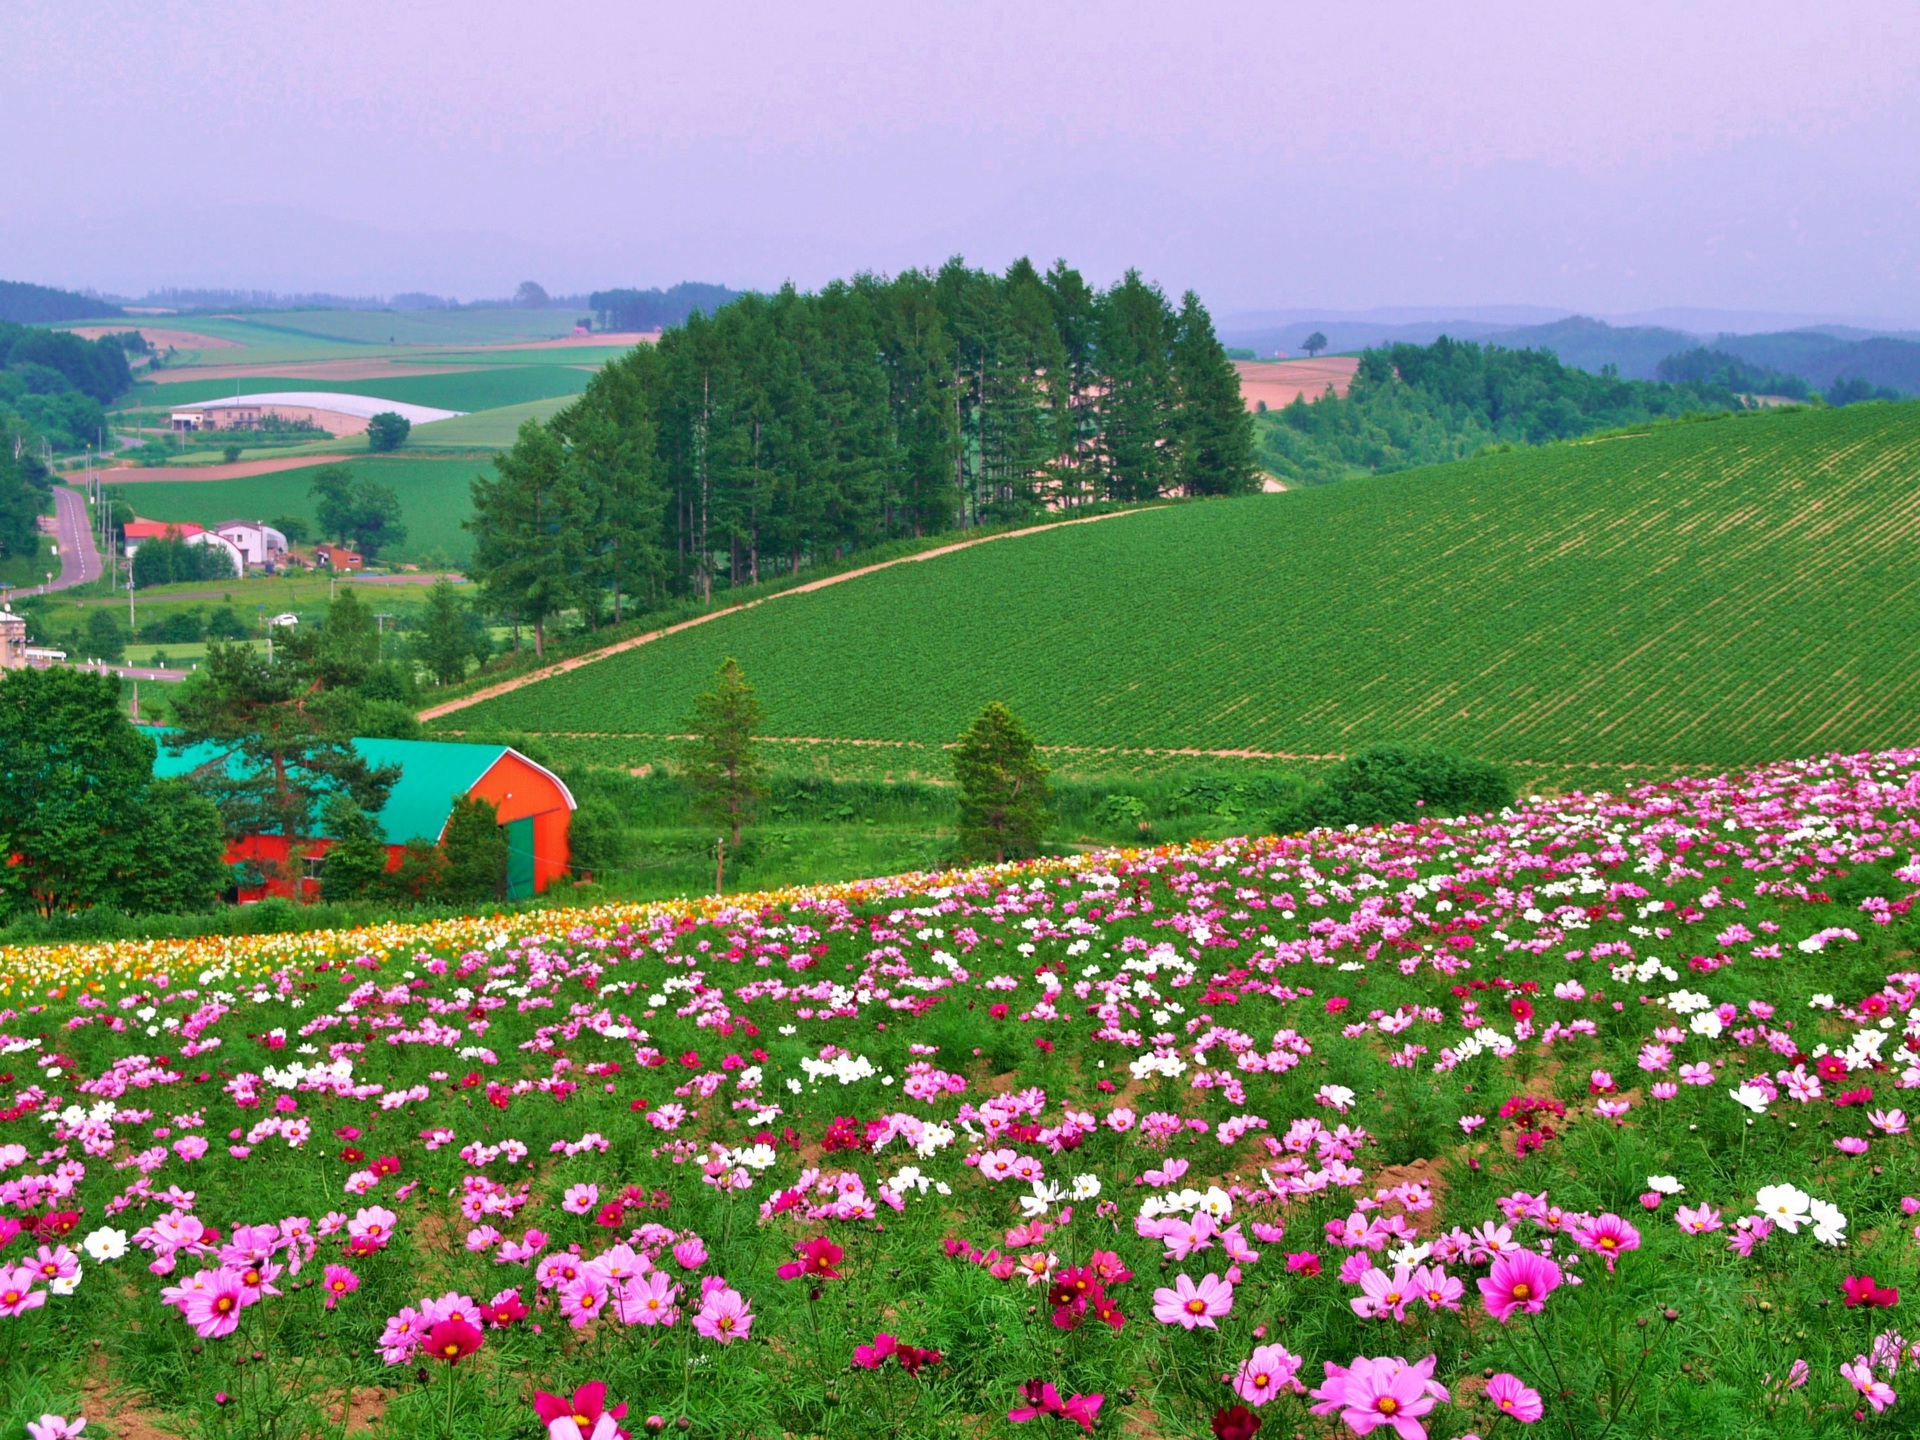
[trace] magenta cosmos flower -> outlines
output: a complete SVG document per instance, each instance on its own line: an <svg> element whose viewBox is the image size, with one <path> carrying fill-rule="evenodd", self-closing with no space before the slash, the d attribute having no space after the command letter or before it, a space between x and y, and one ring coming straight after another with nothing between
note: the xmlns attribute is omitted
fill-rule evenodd
<svg viewBox="0 0 1920 1440"><path fill-rule="evenodd" d="M1546 1297L1563 1282L1561 1268L1553 1261L1532 1251L1518 1250L1499 1256L1495 1261L1488 1277L1476 1282L1482 1293L1486 1310L1495 1320L1505 1323L1515 1312L1536 1313L1543 1309Z"/></svg>
<svg viewBox="0 0 1920 1440"><path fill-rule="evenodd" d="M355 1272L344 1266L329 1264L324 1268L322 1286L325 1296L325 1308L332 1310L340 1298L359 1289L359 1281Z"/></svg>
<svg viewBox="0 0 1920 1440"><path fill-rule="evenodd" d="M1309 1408L1316 1414L1335 1415L1357 1434L1364 1436L1381 1427L1390 1427L1401 1440L1426 1440L1427 1432L1421 1420L1436 1404L1451 1399L1448 1390L1431 1378L1437 1357L1431 1355L1414 1365L1399 1357L1358 1357L1346 1368L1327 1361L1325 1383L1310 1393L1321 1402Z"/></svg>
<svg viewBox="0 0 1920 1440"><path fill-rule="evenodd" d="M536 1390L533 1404L541 1420L547 1427L549 1440L610 1440L622 1433L616 1422L625 1417L627 1406L623 1403L610 1409L605 1407L606 1384L595 1380L579 1388L569 1400Z"/></svg>
<svg viewBox="0 0 1920 1440"><path fill-rule="evenodd" d="M1540 1395L1511 1373L1503 1372L1491 1377L1486 1386L1486 1397L1506 1416L1524 1424L1531 1424L1541 1419L1545 1411Z"/></svg>
<svg viewBox="0 0 1920 1440"><path fill-rule="evenodd" d="M1256 1407L1262 1406L1292 1384L1303 1362L1279 1344L1258 1346L1241 1366L1233 1382L1233 1389L1243 1400Z"/></svg>
<svg viewBox="0 0 1920 1440"><path fill-rule="evenodd" d="M696 1333L724 1345L749 1336L754 1317L744 1297L735 1289L724 1285L707 1293L692 1321Z"/></svg>
<svg viewBox="0 0 1920 1440"><path fill-rule="evenodd" d="M1189 1330L1200 1326L1217 1329L1216 1318L1226 1316L1232 1309L1233 1286L1213 1273L1205 1274L1197 1285L1184 1273L1177 1276L1174 1287L1155 1290L1153 1314L1162 1324L1178 1324Z"/></svg>
<svg viewBox="0 0 1920 1440"><path fill-rule="evenodd" d="M1579 1245L1602 1256L1610 1272L1618 1255L1639 1248L1641 1235L1635 1227L1618 1215L1608 1212L1576 1229L1574 1237Z"/></svg>

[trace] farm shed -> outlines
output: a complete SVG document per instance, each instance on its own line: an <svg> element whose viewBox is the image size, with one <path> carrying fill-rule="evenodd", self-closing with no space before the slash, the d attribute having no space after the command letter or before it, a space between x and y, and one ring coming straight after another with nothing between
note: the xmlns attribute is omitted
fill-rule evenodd
<svg viewBox="0 0 1920 1440"><path fill-rule="evenodd" d="M439 842L457 797L474 796L494 804L508 839L507 898L516 899L535 894L569 872L569 829L575 800L560 778L510 747L464 743L360 738L352 745L371 766L398 765L402 773L377 817L387 843L389 869L398 866L406 842L418 838ZM207 744L175 756L162 737L154 772L161 778L192 775L220 762L219 748ZM277 834L248 835L229 843L228 862L251 860L268 864L284 863L290 847L286 838ZM317 892L321 862L333 839L322 834L295 841L307 862L303 893ZM240 892L242 903L288 892L286 882L277 882Z"/></svg>
<svg viewBox="0 0 1920 1440"><path fill-rule="evenodd" d="M279 425L309 425L336 437L364 434L373 415L396 412L415 426L455 417L465 412L335 392L279 392L238 396L177 406L170 413L171 428L176 431L259 429Z"/></svg>

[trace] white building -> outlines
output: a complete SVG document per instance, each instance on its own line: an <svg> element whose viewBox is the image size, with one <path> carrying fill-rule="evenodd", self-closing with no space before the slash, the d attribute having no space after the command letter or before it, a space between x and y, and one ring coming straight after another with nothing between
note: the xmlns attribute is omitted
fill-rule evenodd
<svg viewBox="0 0 1920 1440"><path fill-rule="evenodd" d="M276 529L263 523L241 520L231 520L215 526L212 531L238 549L246 565L252 567L277 567L284 562L289 547L286 536Z"/></svg>

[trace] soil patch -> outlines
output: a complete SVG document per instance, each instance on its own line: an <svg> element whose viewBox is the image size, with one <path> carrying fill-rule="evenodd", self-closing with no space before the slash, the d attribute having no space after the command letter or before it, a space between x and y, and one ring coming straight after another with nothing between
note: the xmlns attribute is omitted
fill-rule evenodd
<svg viewBox="0 0 1920 1440"><path fill-rule="evenodd" d="M1238 361L1233 363L1239 375L1244 402L1249 410L1256 409L1262 401L1269 410L1280 409L1302 396L1309 402L1320 400L1330 385L1337 397L1345 397L1360 363L1357 356L1331 356L1315 359L1279 361Z"/></svg>
<svg viewBox="0 0 1920 1440"><path fill-rule="evenodd" d="M173 467L151 467L129 466L111 468L100 472L108 484L152 482L215 481L238 479L325 464L337 457L311 455L280 457L230 463Z"/></svg>
<svg viewBox="0 0 1920 1440"><path fill-rule="evenodd" d="M135 325L93 325L73 328L71 333L86 339L98 339L110 334L122 334L137 330L156 349L225 349L244 348L239 342L187 330L139 324Z"/></svg>

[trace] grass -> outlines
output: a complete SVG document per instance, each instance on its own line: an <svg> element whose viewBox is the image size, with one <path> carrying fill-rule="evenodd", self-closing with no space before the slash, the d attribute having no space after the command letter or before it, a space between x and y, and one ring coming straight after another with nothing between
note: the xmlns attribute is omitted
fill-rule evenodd
<svg viewBox="0 0 1920 1440"><path fill-rule="evenodd" d="M512 444L521 425L528 419L546 421L569 404L577 392L571 391L562 395L506 406L414 427L407 442L414 448L443 447L469 449L479 447L503 448Z"/></svg>
<svg viewBox="0 0 1920 1440"><path fill-rule="evenodd" d="M303 391L364 395L399 402L472 412L581 392L591 377L590 370L576 367L525 364L478 368L453 373L360 380L336 380L267 376L141 385L119 402L121 407L160 412L177 406L244 393Z"/></svg>
<svg viewBox="0 0 1920 1440"><path fill-rule="evenodd" d="M725 655L737 658L759 690L772 735L943 744L990 698L1007 701L1049 745L1123 750L1249 750L1299 756L1339 754L1384 741L1431 741L1492 758L1558 764L1714 765L1911 739L1920 686L1909 639L1920 625L1920 404L1774 413L1672 426L1305 491L1175 507L974 549L759 607L445 718L442 728L637 735L669 734Z"/></svg>
<svg viewBox="0 0 1920 1440"><path fill-rule="evenodd" d="M342 458L358 476L390 486L400 499L407 541L382 555L381 559L459 565L471 554L471 536L460 526L470 512L468 484L486 465L476 457L374 456L362 453ZM281 515L296 515L315 523L314 503L308 493L317 465L234 480L140 482L123 488L127 498L142 518L212 524L234 517L265 519Z"/></svg>

